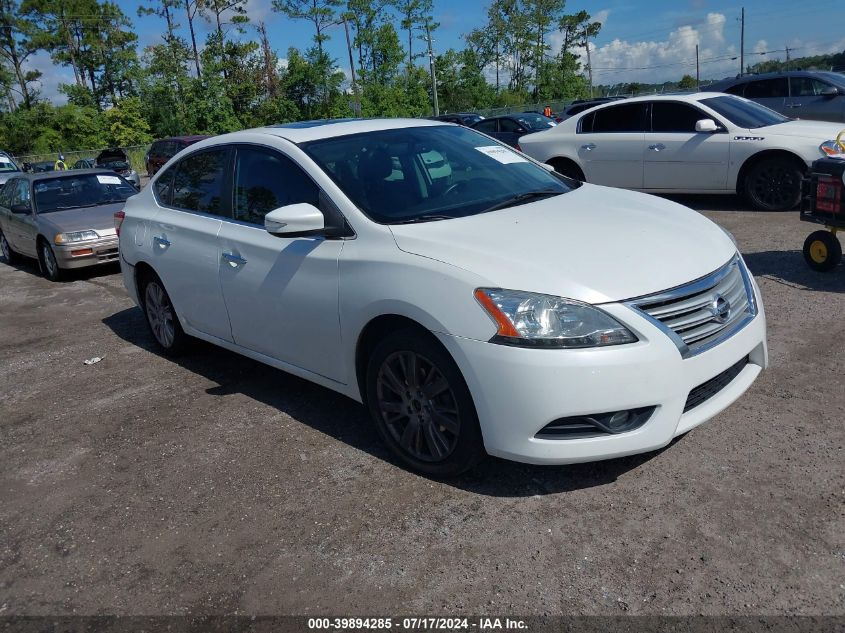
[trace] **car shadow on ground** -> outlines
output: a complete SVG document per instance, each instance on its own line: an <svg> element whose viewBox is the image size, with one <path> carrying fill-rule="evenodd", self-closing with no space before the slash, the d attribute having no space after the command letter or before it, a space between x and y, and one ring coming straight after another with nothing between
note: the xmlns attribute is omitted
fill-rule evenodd
<svg viewBox="0 0 845 633"><path fill-rule="evenodd" d="M742 195L730 194L658 194L662 197L668 200L688 207L698 211L727 211L756 212Z"/></svg>
<svg viewBox="0 0 845 633"><path fill-rule="evenodd" d="M62 272L62 278L58 283L75 281L80 280L88 280L103 277L110 276L120 272L120 263L116 261L111 263L74 269L64 269ZM13 265L4 260L0 260L6 265L11 267L20 272L28 273L38 277L43 277L38 260L33 258L23 257L17 260Z"/></svg>
<svg viewBox="0 0 845 633"><path fill-rule="evenodd" d="M209 394L219 396L240 393L283 412L316 430L400 468L404 468L381 441L363 406L335 392L229 351L197 340L185 355L170 360L216 384L205 391ZM532 466L489 457L476 468L458 478L443 480L445 484L474 493L500 497L521 497L564 492L612 483L620 476L648 461L661 451L601 462L563 466ZM128 308L101 320L120 338L153 353L159 354L156 344L148 330L142 312L137 308Z"/></svg>
<svg viewBox="0 0 845 633"><path fill-rule="evenodd" d="M845 292L845 264L841 264L829 272L817 272L809 268L804 259L802 252L798 250L785 250L783 251L764 251L753 253L743 253L743 258L754 276L760 278L766 278L778 283L782 283L806 290L825 292Z"/></svg>

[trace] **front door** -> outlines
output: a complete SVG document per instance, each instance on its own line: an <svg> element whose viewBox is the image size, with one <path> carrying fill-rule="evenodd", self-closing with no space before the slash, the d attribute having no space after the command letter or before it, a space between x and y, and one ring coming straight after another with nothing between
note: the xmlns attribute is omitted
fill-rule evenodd
<svg viewBox="0 0 845 633"><path fill-rule="evenodd" d="M815 78L806 76L793 77L790 80L790 96L787 101L787 107L788 115L802 119L829 121L845 121L845 95L840 94L834 95L823 95L822 92L835 88L833 85Z"/></svg>
<svg viewBox="0 0 845 633"><path fill-rule="evenodd" d="M10 206L19 205L29 206L30 213L9 213L9 228L7 239L14 250L24 255L32 257L37 257L37 239L38 231L34 213L30 183L25 177L15 181L16 186L12 193Z"/></svg>
<svg viewBox="0 0 845 633"><path fill-rule="evenodd" d="M651 131L645 134L644 163L644 188L651 190L693 190L722 191L726 189L730 152L730 136L722 125L718 122L720 129L716 132L695 132L696 121L714 118L694 106L680 102L656 101L651 103Z"/></svg>
<svg viewBox="0 0 845 633"><path fill-rule="evenodd" d="M347 382L342 359L338 304L338 261L344 242L320 237L279 237L264 230L264 216L270 211L285 205L306 202L320 207L318 186L292 160L275 150L256 146L237 146L234 160L234 221L224 221L220 233L219 279L229 316L235 344L339 382Z"/></svg>

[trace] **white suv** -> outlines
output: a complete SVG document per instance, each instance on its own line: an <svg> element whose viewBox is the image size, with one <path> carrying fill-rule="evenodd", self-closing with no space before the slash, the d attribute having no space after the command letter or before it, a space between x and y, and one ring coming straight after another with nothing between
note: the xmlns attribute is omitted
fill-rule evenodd
<svg viewBox="0 0 845 633"><path fill-rule="evenodd" d="M365 403L386 443L411 467L432 475L454 475L472 466L486 453L525 462L555 464L604 459L656 449L723 410L747 389L767 363L764 315L758 290L729 236L706 218L679 205L647 195L576 183L471 129L437 122L398 119L299 123L234 133L205 140L178 153L118 215L122 269L126 288L145 313L153 335L165 353L181 352L192 335L307 379Z"/></svg>

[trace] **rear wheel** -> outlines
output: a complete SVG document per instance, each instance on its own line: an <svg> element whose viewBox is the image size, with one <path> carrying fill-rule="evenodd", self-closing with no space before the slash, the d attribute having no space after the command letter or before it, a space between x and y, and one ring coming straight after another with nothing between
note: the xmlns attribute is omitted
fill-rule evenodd
<svg viewBox="0 0 845 633"><path fill-rule="evenodd" d="M44 276L51 281L55 282L61 280L63 272L59 266L52 249L48 242L42 239L39 244L39 259Z"/></svg>
<svg viewBox="0 0 845 633"><path fill-rule="evenodd" d="M143 279L141 286L142 307L145 314L148 327L163 353L170 356L176 356L184 351L188 343L189 339L183 330L174 309L171 301L160 279L156 276L151 274Z"/></svg>
<svg viewBox="0 0 845 633"><path fill-rule="evenodd" d="M481 433L470 392L456 364L442 346L428 334L413 328L390 333L375 349L368 363L367 376L367 402L372 417L384 441L405 463L415 470L434 476L455 476L475 466L485 455Z"/></svg>
<svg viewBox="0 0 845 633"><path fill-rule="evenodd" d="M776 211L793 209L800 201L803 170L797 160L793 160L786 157L775 157L761 160L750 168L745 177L743 185L745 196L755 209L766 211Z"/></svg>
<svg viewBox="0 0 845 633"><path fill-rule="evenodd" d="M837 237L830 231L819 230L809 235L805 241L803 248L803 253L806 263L814 270L821 272L827 272L837 267L841 261L842 257L842 247Z"/></svg>
<svg viewBox="0 0 845 633"><path fill-rule="evenodd" d="M2 231L0 231L0 252L7 263L13 265L19 261L20 257L11 247Z"/></svg>

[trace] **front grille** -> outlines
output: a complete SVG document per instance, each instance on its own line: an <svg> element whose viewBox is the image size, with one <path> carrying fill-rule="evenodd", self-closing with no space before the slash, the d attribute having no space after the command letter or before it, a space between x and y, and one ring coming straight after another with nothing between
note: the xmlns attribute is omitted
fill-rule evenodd
<svg viewBox="0 0 845 633"><path fill-rule="evenodd" d="M730 262L710 275L685 285L660 293L631 300L625 303L646 317L672 338L685 358L701 353L731 336L753 319L757 312L750 278L739 257L735 256Z"/></svg>
<svg viewBox="0 0 845 633"><path fill-rule="evenodd" d="M747 356L734 365L706 382L694 388L689 394L685 404L683 412L685 413L707 401L718 393L737 377L744 367L748 364L749 360Z"/></svg>

